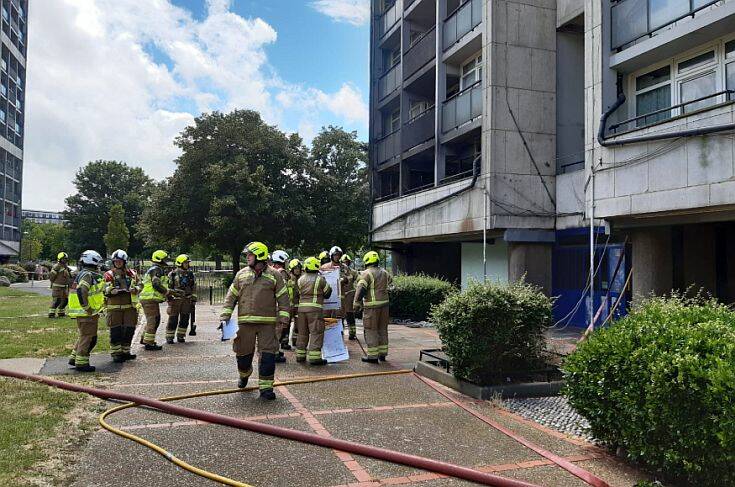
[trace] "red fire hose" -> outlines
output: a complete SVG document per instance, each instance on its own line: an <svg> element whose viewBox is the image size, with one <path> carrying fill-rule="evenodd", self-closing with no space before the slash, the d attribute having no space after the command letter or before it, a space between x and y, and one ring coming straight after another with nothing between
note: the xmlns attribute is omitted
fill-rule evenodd
<svg viewBox="0 0 735 487"><path fill-rule="evenodd" d="M142 396L82 386L40 376L0 369L0 375L25 380L34 381L69 391L87 394L104 399L113 399L151 407L164 412L210 423L223 425L324 447L421 469L486 485L502 487L539 487L534 484L511 479L440 461L357 443L247 420L234 418L218 414L175 405Z"/></svg>

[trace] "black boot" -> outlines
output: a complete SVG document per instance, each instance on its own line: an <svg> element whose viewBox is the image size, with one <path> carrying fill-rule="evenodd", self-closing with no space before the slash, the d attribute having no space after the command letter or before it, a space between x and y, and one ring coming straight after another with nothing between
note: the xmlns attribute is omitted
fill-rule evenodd
<svg viewBox="0 0 735 487"><path fill-rule="evenodd" d="M282 353L275 356L275 362L278 363L286 363L287 361L285 356Z"/></svg>
<svg viewBox="0 0 735 487"><path fill-rule="evenodd" d="M264 389L260 390L260 398L266 400L275 400L276 396L273 390L274 389Z"/></svg>
<svg viewBox="0 0 735 487"><path fill-rule="evenodd" d="M81 372L93 372L97 369L96 368L95 366L90 365L86 364L88 365L79 365L75 367L76 371Z"/></svg>
<svg viewBox="0 0 735 487"><path fill-rule="evenodd" d="M385 355L379 355L378 359L383 362L387 361L387 356Z"/></svg>
<svg viewBox="0 0 735 487"><path fill-rule="evenodd" d="M356 334L352 333L349 334L349 339L350 341L354 341L358 339L357 338Z"/></svg>
<svg viewBox="0 0 735 487"><path fill-rule="evenodd" d="M193 323L190 327L189 336L196 336L196 325L193 325Z"/></svg>
<svg viewBox="0 0 735 487"><path fill-rule="evenodd" d="M247 387L248 382L248 378L244 378L240 377L238 381L238 388L240 388L242 389Z"/></svg>
<svg viewBox="0 0 735 487"><path fill-rule="evenodd" d="M138 355L132 354L129 352L125 352L123 355L123 359L126 361L130 360L134 360L138 357L136 356Z"/></svg>
<svg viewBox="0 0 735 487"><path fill-rule="evenodd" d="M289 345L288 341L283 341L285 342L281 342L281 349L284 350L288 351L292 349L291 345Z"/></svg>
<svg viewBox="0 0 735 487"><path fill-rule="evenodd" d="M161 345L153 344L146 344L145 343L144 348L146 351L155 351L162 350L163 347Z"/></svg>
<svg viewBox="0 0 735 487"><path fill-rule="evenodd" d="M177 336L177 342L180 343L185 343L185 337L183 336Z"/></svg>
<svg viewBox="0 0 735 487"><path fill-rule="evenodd" d="M318 366L323 366L328 364L327 360L323 359L319 359L317 360L309 361L308 363L309 365Z"/></svg>
<svg viewBox="0 0 735 487"><path fill-rule="evenodd" d="M123 355L116 355L112 357L113 362L116 363L122 363L126 360L125 359Z"/></svg>
<svg viewBox="0 0 735 487"><path fill-rule="evenodd" d="M368 363L377 364L379 363L379 359L378 358L366 357L362 357L362 362Z"/></svg>
<svg viewBox="0 0 735 487"><path fill-rule="evenodd" d="M174 339L172 338L166 338L166 342L169 344L174 344Z"/></svg>
<svg viewBox="0 0 735 487"><path fill-rule="evenodd" d="M74 357L70 357L72 358L69 358L68 363L70 366L74 366L76 365L76 361Z"/></svg>

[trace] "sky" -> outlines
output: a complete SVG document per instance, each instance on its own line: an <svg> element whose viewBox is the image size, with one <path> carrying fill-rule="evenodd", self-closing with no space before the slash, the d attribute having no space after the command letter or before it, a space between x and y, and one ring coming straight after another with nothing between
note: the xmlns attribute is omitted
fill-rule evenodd
<svg viewBox="0 0 735 487"><path fill-rule="evenodd" d="M287 133L298 132L308 144L323 126L333 125L356 131L362 140L367 139L369 54L369 0L43 0L29 5L25 134L23 208L63 211L65 197L74 193L73 178L80 167L92 160L113 158L141 168L158 181L173 173L179 152L172 140L201 113L245 108L259 111L265 120Z"/></svg>

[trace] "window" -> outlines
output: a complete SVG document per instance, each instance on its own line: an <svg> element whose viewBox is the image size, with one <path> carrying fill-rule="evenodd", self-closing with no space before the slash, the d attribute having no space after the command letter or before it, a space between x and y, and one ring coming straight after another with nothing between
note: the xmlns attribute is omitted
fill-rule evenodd
<svg viewBox="0 0 735 487"><path fill-rule="evenodd" d="M715 50L711 50L704 53L693 56L678 63L677 68L678 75L686 76L686 78L681 78L678 84L679 96L679 103L684 103L702 98L717 92L716 67L717 69ZM685 105L682 109L683 113L694 111L716 103L717 99L714 97Z"/></svg>
<svg viewBox="0 0 735 487"><path fill-rule="evenodd" d="M400 108L396 108L390 115L389 122L389 133L396 131L400 128Z"/></svg>
<svg viewBox="0 0 735 487"><path fill-rule="evenodd" d="M397 65L400 61L400 50L401 49L397 48L392 51L391 52L389 56L389 67L391 68Z"/></svg>
<svg viewBox="0 0 735 487"><path fill-rule="evenodd" d="M462 90L482 79L482 55L479 54L461 66L460 90Z"/></svg>
<svg viewBox="0 0 735 487"><path fill-rule="evenodd" d="M417 117L426 111L430 108L430 101L426 100L412 100L410 104L409 113L409 121Z"/></svg>
<svg viewBox="0 0 735 487"><path fill-rule="evenodd" d="M639 116L657 111L671 106L670 66L666 66L637 77L635 83L636 92L635 96L636 102L636 116ZM638 120L637 126L645 125L669 118L670 116L670 111L664 111Z"/></svg>

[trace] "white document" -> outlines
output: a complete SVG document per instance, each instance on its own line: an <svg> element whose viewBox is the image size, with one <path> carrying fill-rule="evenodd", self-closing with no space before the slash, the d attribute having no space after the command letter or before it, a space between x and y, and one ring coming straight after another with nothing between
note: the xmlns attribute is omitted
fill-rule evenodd
<svg viewBox="0 0 735 487"><path fill-rule="evenodd" d="M221 332L222 332L221 341L226 341L231 339L237 334L238 328L238 316L235 314L233 314L229 321L223 326Z"/></svg>
<svg viewBox="0 0 735 487"><path fill-rule="evenodd" d="M326 280L329 285L332 289L332 292L329 298L325 298L324 301L323 309L328 310L338 310L341 308L340 289L340 269L334 269L329 271L322 271L321 274Z"/></svg>
<svg viewBox="0 0 735 487"><path fill-rule="evenodd" d="M344 343L343 334L342 336L343 328L342 321L340 318L336 324L325 328L324 339L322 349L322 358L326 360L330 363L344 361L349 359L349 353Z"/></svg>

